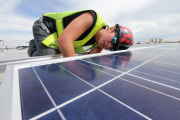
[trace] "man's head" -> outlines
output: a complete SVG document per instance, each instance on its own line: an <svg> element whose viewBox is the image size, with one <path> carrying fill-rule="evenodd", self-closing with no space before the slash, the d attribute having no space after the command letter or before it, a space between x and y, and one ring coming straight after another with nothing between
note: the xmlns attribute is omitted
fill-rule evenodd
<svg viewBox="0 0 180 120"><path fill-rule="evenodd" d="M109 49L113 51L128 49L130 46L134 44L133 35L130 29L126 28L128 27L121 26L118 24L116 24L116 25L105 30L103 30L103 33L100 38L98 43L99 47L103 48L104 49L109 50Z"/></svg>

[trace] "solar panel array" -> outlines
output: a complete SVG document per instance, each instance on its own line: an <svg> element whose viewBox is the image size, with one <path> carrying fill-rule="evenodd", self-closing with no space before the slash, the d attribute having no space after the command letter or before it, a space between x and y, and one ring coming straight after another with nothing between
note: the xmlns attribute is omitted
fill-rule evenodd
<svg viewBox="0 0 180 120"><path fill-rule="evenodd" d="M167 46L162 46L151 48L121 52L112 54L94 57L57 63L31 67L20 69L19 70L20 91L22 119L24 120L29 119L139 119L179 119L180 115L180 61L180 52L179 45L171 45Z"/></svg>

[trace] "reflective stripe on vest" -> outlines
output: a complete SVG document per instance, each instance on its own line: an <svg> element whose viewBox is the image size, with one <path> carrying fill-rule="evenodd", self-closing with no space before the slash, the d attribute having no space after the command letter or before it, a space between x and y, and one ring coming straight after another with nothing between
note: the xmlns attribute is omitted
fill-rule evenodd
<svg viewBox="0 0 180 120"><path fill-rule="evenodd" d="M56 39L60 36L64 29L63 22L63 18L79 12L86 11L88 12L90 10L82 10L80 11L72 11L60 13L47 13L42 16L45 16L50 17L56 20L56 25L57 33L53 33L53 36L52 34L45 39L42 43L49 47L51 47L55 49L59 49L59 47L56 41L58 40ZM76 41L73 42L74 47L78 47L82 46L90 40L103 26L107 25L107 23L104 18L102 18L96 11L97 18L96 22L92 30L84 39ZM93 48L98 46L98 45L96 41ZM95 45L96 43L97 45Z"/></svg>

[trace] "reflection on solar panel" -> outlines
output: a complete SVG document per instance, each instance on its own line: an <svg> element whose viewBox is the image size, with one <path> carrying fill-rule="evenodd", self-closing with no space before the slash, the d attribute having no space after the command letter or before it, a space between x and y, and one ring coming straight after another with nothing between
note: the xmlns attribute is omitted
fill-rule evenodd
<svg viewBox="0 0 180 120"><path fill-rule="evenodd" d="M33 65L31 62L32 67L22 67L18 68L18 76L20 91L20 109L22 120L31 119L98 119L161 119L165 120L178 119L180 118L180 63L180 52L179 45L161 46L150 48L111 53L111 54L100 56L86 57L69 61L57 62L57 60L44 65Z"/></svg>

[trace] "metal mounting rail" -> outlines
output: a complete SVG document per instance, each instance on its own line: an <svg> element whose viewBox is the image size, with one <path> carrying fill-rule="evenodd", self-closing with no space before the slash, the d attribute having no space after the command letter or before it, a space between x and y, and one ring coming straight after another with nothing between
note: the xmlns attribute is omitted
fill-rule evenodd
<svg viewBox="0 0 180 120"><path fill-rule="evenodd" d="M5 65L16 64L29 62L47 60L54 59L63 58L62 55L47 55L49 56L45 56L31 57L19 59L13 59L0 61L0 66Z"/></svg>
<svg viewBox="0 0 180 120"><path fill-rule="evenodd" d="M9 65L13 64L17 64L21 63L19 64L30 62L41 61L55 59L63 58L62 54L58 54L56 55L48 55L44 56L30 57L26 58L16 59L4 60L0 61L0 66ZM89 53L87 52L84 52L80 53L75 54L78 56L82 55L86 55Z"/></svg>

